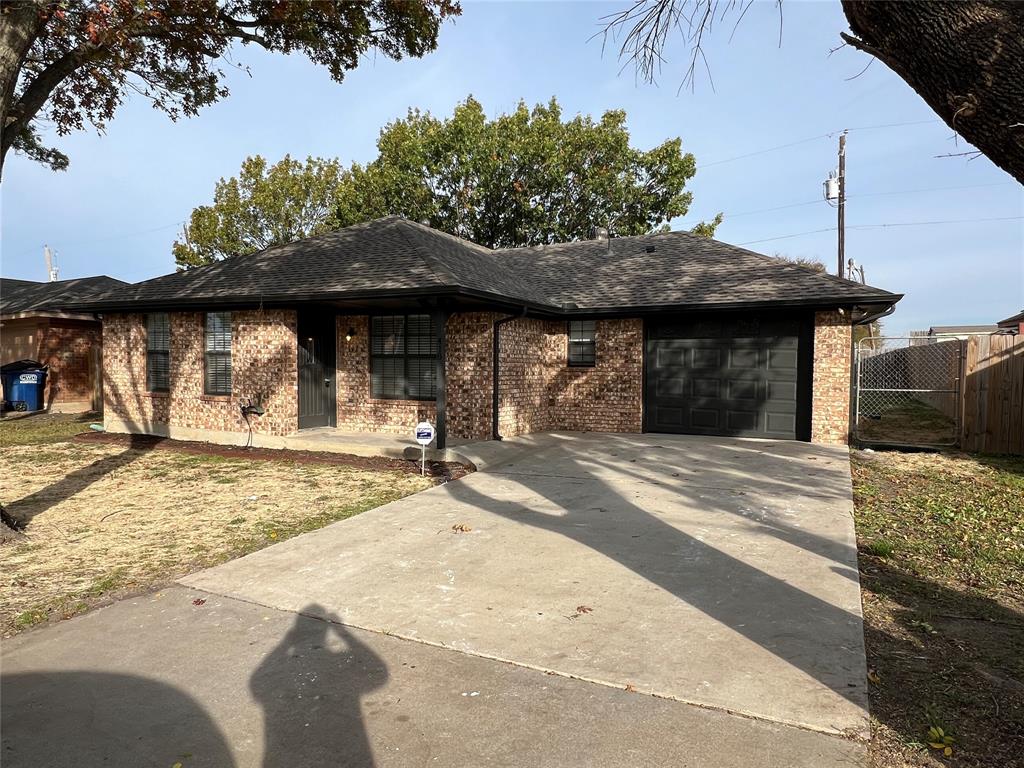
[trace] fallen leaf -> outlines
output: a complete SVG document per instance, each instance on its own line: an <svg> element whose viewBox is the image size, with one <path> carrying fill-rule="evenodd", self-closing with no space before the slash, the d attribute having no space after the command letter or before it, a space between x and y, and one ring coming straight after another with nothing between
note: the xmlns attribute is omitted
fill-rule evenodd
<svg viewBox="0 0 1024 768"><path fill-rule="evenodd" d="M594 610L590 607L585 605L578 605L576 609L577 614L585 614L590 613Z"/></svg>
<svg viewBox="0 0 1024 768"><path fill-rule="evenodd" d="M464 533L469 532L473 529L467 524L463 523L459 523L452 526L452 531L456 533Z"/></svg>
<svg viewBox="0 0 1024 768"><path fill-rule="evenodd" d="M192 600L192 604L196 606L201 606L205 604L206 603L206 599L199 598Z"/></svg>
<svg viewBox="0 0 1024 768"><path fill-rule="evenodd" d="M878 685L881 681L880 677L874 668L869 668L867 676L868 681L873 684Z"/></svg>
<svg viewBox="0 0 1024 768"><path fill-rule="evenodd" d="M627 692L636 692L636 689L634 685L630 683L626 685L624 690Z"/></svg>

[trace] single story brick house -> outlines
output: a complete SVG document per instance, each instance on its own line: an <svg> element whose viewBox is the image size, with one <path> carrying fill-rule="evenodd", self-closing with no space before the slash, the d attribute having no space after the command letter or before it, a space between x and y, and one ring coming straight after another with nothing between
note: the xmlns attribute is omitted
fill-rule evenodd
<svg viewBox="0 0 1024 768"><path fill-rule="evenodd" d="M81 306L103 314L106 429L230 443L245 442L248 427L240 408L252 401L264 412L251 418L255 445L280 445L284 436L315 426L409 435L418 420L434 421L439 449L452 440L492 439L546 430L677 433L752 436L842 443L848 438L852 325L888 312L902 296L821 273L707 238L678 232L501 250L489 249L395 215L360 225L135 284Z"/></svg>
<svg viewBox="0 0 1024 768"><path fill-rule="evenodd" d="M100 319L91 311L71 311L69 307L78 302L124 287L126 283L107 276L95 276L82 278L45 282L0 278L0 365L21 360L36 360L49 368L44 399L48 410L67 412L98 410L102 407L101 349L102 337Z"/></svg>

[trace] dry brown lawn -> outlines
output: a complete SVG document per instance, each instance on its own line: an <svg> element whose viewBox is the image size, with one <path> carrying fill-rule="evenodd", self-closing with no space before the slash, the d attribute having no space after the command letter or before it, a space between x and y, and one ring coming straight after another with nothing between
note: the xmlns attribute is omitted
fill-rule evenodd
<svg viewBox="0 0 1024 768"><path fill-rule="evenodd" d="M408 472L281 460L257 460L73 440L40 445L5 445L0 453L0 501L10 515L24 524L25 540L0 547L0 630L5 636L34 625L70 616L119 596L150 589L184 575L427 488L435 481Z"/></svg>

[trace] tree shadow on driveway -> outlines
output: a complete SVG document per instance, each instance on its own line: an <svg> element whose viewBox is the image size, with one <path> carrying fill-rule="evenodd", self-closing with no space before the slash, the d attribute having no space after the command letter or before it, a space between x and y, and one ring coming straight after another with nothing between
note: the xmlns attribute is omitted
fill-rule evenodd
<svg viewBox="0 0 1024 768"><path fill-rule="evenodd" d="M866 716L867 697L858 592L853 584L856 553L853 542L811 532L775 513L752 510L764 497L814 493L810 478L800 479L799 461L787 455L760 471L743 449L710 452L702 459L702 479L670 478L671 472L646 472L642 463L606 458L618 442L627 448L629 437L601 435L608 451L577 448L559 453L556 463L548 462L542 450L512 470L499 466L490 472L495 482L514 482L530 492L515 500L487 494L488 483L471 479L447 486L454 500L510 520L565 536L616 562L812 678L852 704ZM831 602L835 595L801 578L799 562L789 567L801 586L777 575L769 559L763 569L740 557L738 547L727 552L715 535L694 535L693 526L679 526L674 511L688 507L724 515L722 526L747 530L754 538L767 537L790 550L789 558L806 556L810 565L832 578L832 591L840 579L842 600ZM521 499L530 496L543 498L543 507L560 509L560 515L531 510ZM645 487L661 486L662 495L656 502L645 496ZM772 473L791 461L788 479ZM738 478L746 478L752 497L746 497ZM842 523L852 529L852 520L844 509ZM784 692L761 691L768 700ZM660 460L652 448L651 462Z"/></svg>

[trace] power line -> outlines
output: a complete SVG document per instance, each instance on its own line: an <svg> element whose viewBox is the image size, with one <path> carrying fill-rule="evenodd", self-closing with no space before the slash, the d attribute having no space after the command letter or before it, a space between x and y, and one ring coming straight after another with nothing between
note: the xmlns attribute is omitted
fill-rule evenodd
<svg viewBox="0 0 1024 768"><path fill-rule="evenodd" d="M843 129L837 130L776 146L754 151L725 159L704 163L698 163L697 170L732 162L742 159L780 150L831 137L841 132ZM854 131L861 131L928 124L940 122L936 119L927 120L854 127L845 130Z"/></svg>
<svg viewBox="0 0 1024 768"><path fill-rule="evenodd" d="M1010 216L1006 217L998 217L967 219L941 220L913 222L906 222L848 225L849 229L867 229L914 226L993 222L1016 220L1024 219L1024 216ZM792 238L807 235L835 231L835 227L807 231L743 242L736 244L741 246Z"/></svg>
<svg viewBox="0 0 1024 768"><path fill-rule="evenodd" d="M85 245L138 236L168 229L174 227L182 226L184 222L180 221L145 230L108 236L95 239L75 242L76 245Z"/></svg>
<svg viewBox="0 0 1024 768"><path fill-rule="evenodd" d="M996 182L992 183L949 186L874 192L863 193L855 195L848 195L847 199L859 199L867 197L903 194L913 194L942 191L1015 185L1015 182ZM724 213L725 220L738 217L816 204L820 204L823 200L819 199L736 213Z"/></svg>
<svg viewBox="0 0 1024 768"><path fill-rule="evenodd" d="M858 229L866 229L913 226L954 224L1007 221L1024 219L1024 216L1008 216L1006 217L996 217L969 219L941 220L933 221L907 222L853 225L849 228Z"/></svg>
<svg viewBox="0 0 1024 768"><path fill-rule="evenodd" d="M835 226L826 228L795 233L779 236L743 242L735 245L743 246L758 243L768 242L813 234L828 232L834 232L836 228Z"/></svg>

